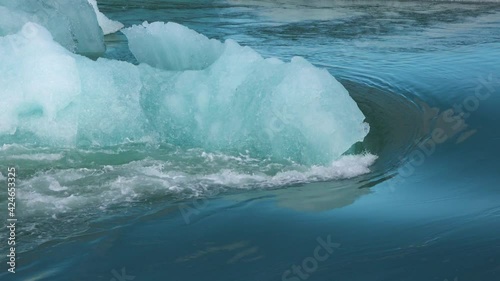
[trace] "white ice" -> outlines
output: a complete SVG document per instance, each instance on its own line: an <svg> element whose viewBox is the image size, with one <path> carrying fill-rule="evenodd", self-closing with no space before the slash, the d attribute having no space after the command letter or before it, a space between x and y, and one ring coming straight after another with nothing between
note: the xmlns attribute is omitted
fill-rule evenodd
<svg viewBox="0 0 500 281"><path fill-rule="evenodd" d="M88 1L92 6L97 17L97 18L99 25L103 31L104 35L111 34L116 32L123 28L124 26L123 24L117 21L112 20L108 18L101 12L99 10L96 0L88 0Z"/></svg>

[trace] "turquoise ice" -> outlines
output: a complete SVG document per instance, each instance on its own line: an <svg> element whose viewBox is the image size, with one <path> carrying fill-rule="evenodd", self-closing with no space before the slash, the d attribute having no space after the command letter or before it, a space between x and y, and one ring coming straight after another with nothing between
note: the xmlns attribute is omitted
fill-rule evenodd
<svg viewBox="0 0 500 281"><path fill-rule="evenodd" d="M0 38L0 72L4 74L0 79L0 99L10 106L0 112L0 140L6 143L13 142L66 147L115 145L128 142L169 143L183 147L235 153L243 152L259 157L291 160L307 164L329 163L343 154L355 143L363 140L368 132L368 126L364 121L364 116L343 86L326 70L317 68L301 57L295 57L289 63L273 58L264 58L249 47L243 47L233 40L228 40L223 43L209 39L183 26L172 23L157 23L135 26L126 30L132 51L142 63L138 66L125 62L103 59L95 61L70 52L52 39L51 34L40 25L27 22L19 33Z"/></svg>
<svg viewBox="0 0 500 281"><path fill-rule="evenodd" d="M26 22L33 22L43 26L50 31L54 40L69 50L78 53L93 56L97 56L103 53L105 49L102 30L98 24L96 15L92 7L87 0L26 0L20 1L0 0L0 35L16 34Z"/></svg>

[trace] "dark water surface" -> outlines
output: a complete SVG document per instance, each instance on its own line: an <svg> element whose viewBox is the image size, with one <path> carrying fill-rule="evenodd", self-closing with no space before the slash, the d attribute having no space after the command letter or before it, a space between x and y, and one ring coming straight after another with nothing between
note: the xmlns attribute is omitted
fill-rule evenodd
<svg viewBox="0 0 500 281"><path fill-rule="evenodd" d="M19 240L25 246L19 257L17 280L256 280L437 281L500 281L500 147L500 3L362 1L127 1L103 0L98 2L102 12L128 26L146 21L175 21L213 38L224 40L230 38L255 49L265 56L288 60L294 56L303 56L315 65L328 69L348 90L366 116L372 130L364 142L352 148L357 152L369 151L379 157L368 174L348 180L284 181L271 176L255 185L244 185L239 176L247 171L254 172L254 162L243 155L234 158L192 150L179 152L174 146L151 147L134 145L98 150L36 150L41 159L17 157L16 163L24 169L19 181L25 182L25 198L58 202L52 205L34 205L26 213ZM213 173L221 183L204 185L204 181L195 179L179 182L194 188L178 192L165 192L158 174L176 168L192 174ZM54 189L55 179L72 181L83 200L61 199L55 194L30 189L31 185L44 184ZM108 50L105 57L137 63L128 49L125 35L119 33L106 36ZM34 155L27 147L3 146L0 156ZM109 180L110 184L97 191L86 188ZM286 168L271 166L264 173L272 174ZM11 276L1 272L0 279L10 280ZM140 195L133 198L127 188Z"/></svg>

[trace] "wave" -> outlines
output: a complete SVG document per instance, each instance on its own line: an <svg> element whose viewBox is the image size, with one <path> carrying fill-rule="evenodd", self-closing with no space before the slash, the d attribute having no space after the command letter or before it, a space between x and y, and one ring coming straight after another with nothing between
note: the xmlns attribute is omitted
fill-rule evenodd
<svg viewBox="0 0 500 281"><path fill-rule="evenodd" d="M103 210L118 205L136 202L152 201L167 197L186 198L204 196L212 196L221 192L232 190L267 189L274 189L297 184L303 184L315 182L348 179L370 172L369 168L378 157L370 154L345 156L327 165L319 166L315 165L311 166L294 165L290 166L280 166L282 171L271 173L269 171L277 168L275 163L269 163L251 173L245 172L246 168L251 169L252 164L259 163L259 160L245 157L227 158L235 157L217 153L201 153L191 159L205 159L199 162L207 166L214 164L218 167L212 171L197 172L197 167L184 166L177 170L174 164L159 160L147 159L135 161L119 166L106 165L94 168L77 168L42 171L36 173L28 179L24 179L19 187L18 196L25 206L26 215L36 215L42 213L56 215L87 208L87 206ZM52 165L61 158L50 155L27 158L21 156L17 159L32 161L52 161ZM239 168L225 168L237 161ZM217 161L223 161L225 165L216 165Z"/></svg>
<svg viewBox="0 0 500 281"><path fill-rule="evenodd" d="M4 159L4 154L11 157L20 168L17 189L18 207L24 210L19 216L23 223L18 230L30 239L19 248L21 252L31 249L45 242L78 234L88 229L90 224L105 218L131 216L131 219L146 215L150 211L165 205L182 206L192 201L202 200L224 194L252 190L252 192L267 191L279 192L290 185L300 185L309 183L349 179L370 172L370 167L378 157L370 154L343 156L338 160L326 165L316 165L310 166L291 163L278 163L267 160L253 158L247 155L233 155L189 149L157 150L144 147L142 151L135 146L121 152L122 146L113 149L69 150L54 149L58 154L49 149L31 148L17 145L11 146L0 152L0 158ZM64 221L65 229L47 227L47 222ZM353 187L350 193L355 193L358 189ZM2 198L6 198L6 188L3 193ZM0 173L0 180L6 176ZM175 206L173 211L180 211Z"/></svg>

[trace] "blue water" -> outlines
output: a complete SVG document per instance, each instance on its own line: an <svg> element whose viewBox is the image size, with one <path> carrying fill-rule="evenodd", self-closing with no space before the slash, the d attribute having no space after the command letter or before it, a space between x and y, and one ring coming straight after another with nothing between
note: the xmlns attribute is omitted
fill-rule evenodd
<svg viewBox="0 0 500 281"><path fill-rule="evenodd" d="M19 178L27 202L20 202L21 229L19 234L18 273L0 273L0 280L294 280L324 280L467 281L498 280L500 273L500 167L498 163L500 130L500 4L482 2L353 1L131 1L103 0L99 3L102 13L129 26L147 21L175 21L217 40L233 39L258 51L265 56L288 60L294 56L303 56L317 66L325 68L344 85L364 113L371 128L370 135L354 150L371 152L379 157L368 174L344 180L281 182L270 176L257 184L246 184L237 175L255 173L274 174L289 168L260 160L256 162L244 155L219 155L193 149L185 151L168 145L153 147L133 144L101 149L66 149L4 145L0 151L2 166L15 164L21 171ZM128 49L125 35L118 33L105 36L107 49L104 57L138 63ZM182 170L194 178L178 182L181 192L167 191L162 180L169 172ZM323 260L311 261L317 247L322 245L318 239L335 243L334 250ZM70 182L72 186L63 196L49 190L56 189ZM214 175L207 184L199 175ZM43 203L29 205L28 199Z"/></svg>

